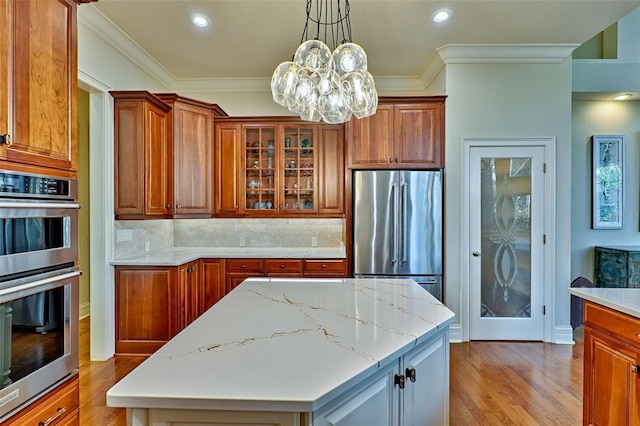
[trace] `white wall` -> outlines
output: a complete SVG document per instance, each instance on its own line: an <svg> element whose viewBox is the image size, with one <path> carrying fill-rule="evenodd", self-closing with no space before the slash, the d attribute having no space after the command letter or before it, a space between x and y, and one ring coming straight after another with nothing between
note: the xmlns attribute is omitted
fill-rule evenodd
<svg viewBox="0 0 640 426"><path fill-rule="evenodd" d="M631 102L575 101L573 105L572 118L572 148L571 152L572 164L572 192L571 197L572 209L571 232L572 236L571 271L571 279L584 276L594 281L594 246L640 246L640 220L639 207L640 163L640 101ZM623 230L591 230L592 218L592 135L625 135L625 143L624 182L623 181L624 201Z"/></svg>
<svg viewBox="0 0 640 426"><path fill-rule="evenodd" d="M445 190L445 302L456 314L456 320L460 322L461 304L461 262L468 262L468 253L460 253L462 223L463 219L460 214L462 206L462 159L461 142L463 138L503 138L556 137L557 175L556 257L555 292L555 326L563 328L569 324L569 297L567 290L570 279L570 266L568 260L570 256L571 126L571 59L558 64L448 64L446 68L447 99L446 103ZM545 336L548 340L553 340L553 336Z"/></svg>

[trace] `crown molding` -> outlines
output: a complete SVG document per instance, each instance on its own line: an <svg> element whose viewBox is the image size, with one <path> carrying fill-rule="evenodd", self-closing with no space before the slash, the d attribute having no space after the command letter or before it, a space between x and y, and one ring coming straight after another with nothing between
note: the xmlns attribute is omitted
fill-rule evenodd
<svg viewBox="0 0 640 426"><path fill-rule="evenodd" d="M513 63L560 63L570 57L573 51L580 44L449 44L436 49L445 64L490 64Z"/></svg>
<svg viewBox="0 0 640 426"><path fill-rule="evenodd" d="M172 74L142 48L132 39L96 8L93 4L88 4L78 8L78 23L93 33L120 54L155 80L169 89L173 89L176 79Z"/></svg>

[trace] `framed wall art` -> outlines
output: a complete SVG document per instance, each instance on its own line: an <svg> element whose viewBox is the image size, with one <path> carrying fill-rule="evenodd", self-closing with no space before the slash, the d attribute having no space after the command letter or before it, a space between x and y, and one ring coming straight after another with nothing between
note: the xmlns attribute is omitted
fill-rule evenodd
<svg viewBox="0 0 640 426"><path fill-rule="evenodd" d="M594 135L592 139L593 145L593 180L592 184L593 224L593 229L621 229L623 225L623 201L624 163L624 136L618 135Z"/></svg>

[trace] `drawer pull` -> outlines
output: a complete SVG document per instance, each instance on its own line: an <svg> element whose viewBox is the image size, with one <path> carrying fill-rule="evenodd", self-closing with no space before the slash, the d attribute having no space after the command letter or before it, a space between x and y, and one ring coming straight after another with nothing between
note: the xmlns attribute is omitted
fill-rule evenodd
<svg viewBox="0 0 640 426"><path fill-rule="evenodd" d="M67 410L65 407L59 407L54 415L53 415L45 421L44 422L40 421L37 426L47 426L51 424L57 420L60 416L64 414Z"/></svg>
<svg viewBox="0 0 640 426"><path fill-rule="evenodd" d="M326 264L322 264L321 268L324 269L328 268L327 267L327 265Z"/></svg>
<svg viewBox="0 0 640 426"><path fill-rule="evenodd" d="M640 338L640 333L637 333L636 336L639 340Z"/></svg>
<svg viewBox="0 0 640 426"><path fill-rule="evenodd" d="M285 268L285 264L281 264L280 267L281 269Z"/></svg>
<svg viewBox="0 0 640 426"><path fill-rule="evenodd" d="M243 269L247 268L246 267L246 264L242 264L241 267Z"/></svg>

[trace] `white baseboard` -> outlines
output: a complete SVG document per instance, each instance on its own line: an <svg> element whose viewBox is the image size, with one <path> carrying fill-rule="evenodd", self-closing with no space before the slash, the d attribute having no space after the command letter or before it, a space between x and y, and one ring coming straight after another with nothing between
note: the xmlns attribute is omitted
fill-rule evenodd
<svg viewBox="0 0 640 426"><path fill-rule="evenodd" d="M451 324L449 328L450 335L449 337L450 343L461 343L463 342L462 337L462 329L460 324Z"/></svg>
<svg viewBox="0 0 640 426"><path fill-rule="evenodd" d="M576 343L573 338L573 328L569 325L565 325L561 326L556 326L554 330L554 335L551 343L560 344L568 344L572 345Z"/></svg>
<svg viewBox="0 0 640 426"><path fill-rule="evenodd" d="M81 304L79 307L79 318L82 319L87 317L90 316L90 302L88 302Z"/></svg>

